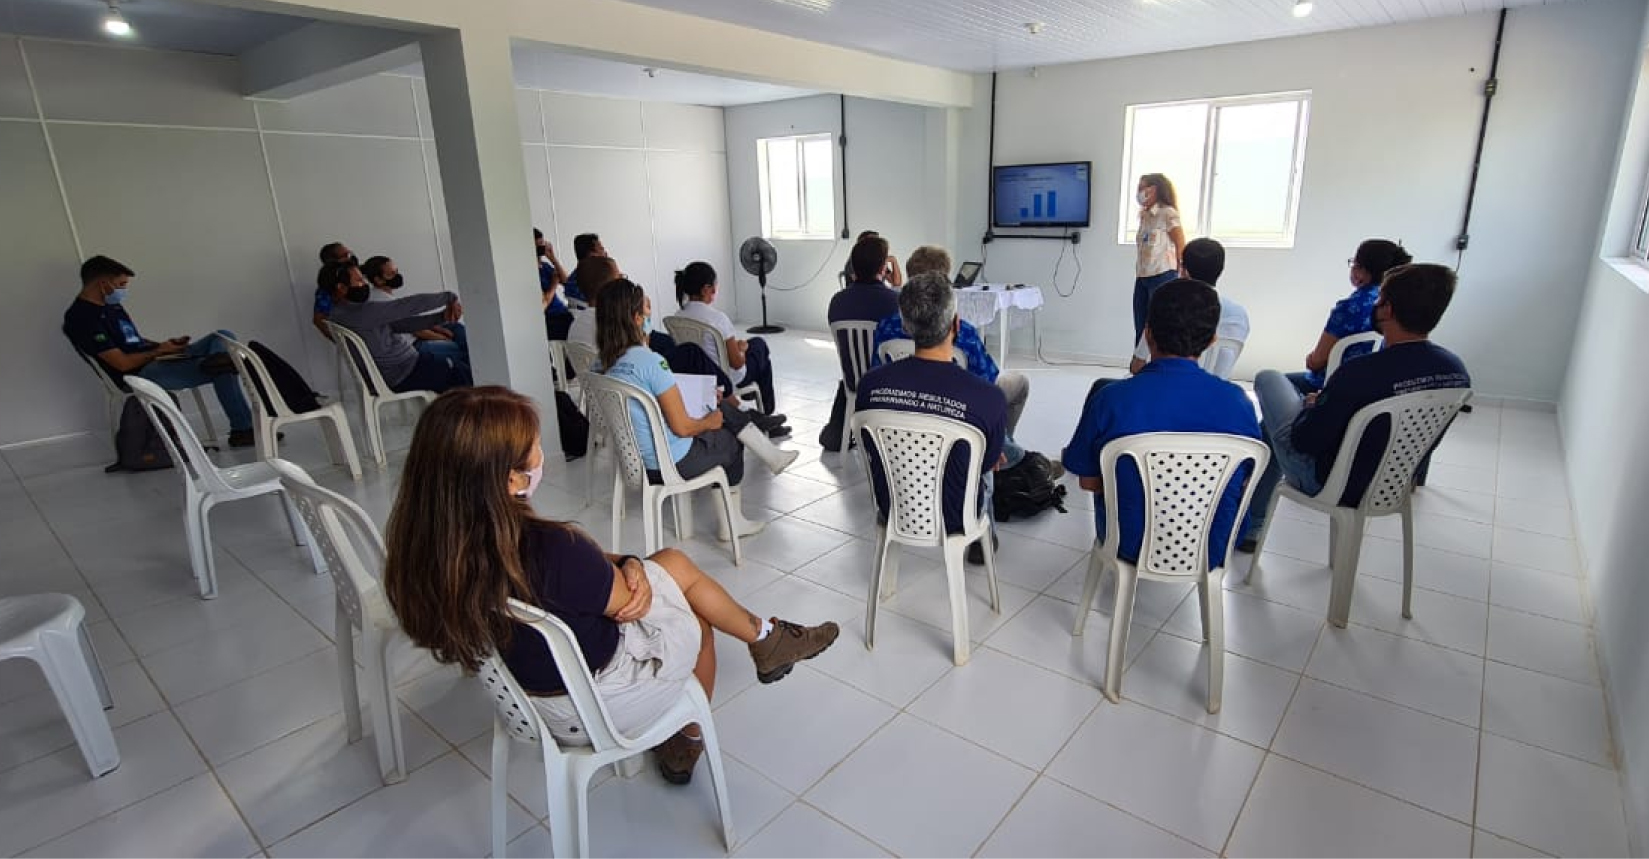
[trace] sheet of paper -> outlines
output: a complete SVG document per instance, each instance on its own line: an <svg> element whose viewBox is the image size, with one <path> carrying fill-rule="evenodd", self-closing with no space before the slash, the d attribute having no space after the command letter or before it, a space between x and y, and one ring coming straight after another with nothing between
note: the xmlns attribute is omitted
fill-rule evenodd
<svg viewBox="0 0 1649 859"><path fill-rule="evenodd" d="M687 374L677 374L675 378L689 416L695 419L702 418L717 407L717 381L715 376Z"/></svg>

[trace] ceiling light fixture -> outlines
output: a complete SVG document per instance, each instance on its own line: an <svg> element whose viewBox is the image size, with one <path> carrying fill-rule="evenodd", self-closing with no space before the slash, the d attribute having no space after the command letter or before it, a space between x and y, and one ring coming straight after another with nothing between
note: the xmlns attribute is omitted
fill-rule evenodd
<svg viewBox="0 0 1649 859"><path fill-rule="evenodd" d="M1296 0L1292 10L1293 16L1297 18L1304 18L1312 13L1314 6L1313 0Z"/></svg>
<svg viewBox="0 0 1649 859"><path fill-rule="evenodd" d="M133 34L133 28L120 11L119 6L119 0L108 0L107 13L103 19L102 24L104 31L110 35L118 37L127 37Z"/></svg>
<svg viewBox="0 0 1649 859"><path fill-rule="evenodd" d="M1022 25L1027 32L1032 35L1040 35L1046 27L1045 23L1041 22L1028 22Z"/></svg>
<svg viewBox="0 0 1649 859"><path fill-rule="evenodd" d="M650 78L656 78L658 69L650 67L646 67L641 70L641 72Z"/></svg>

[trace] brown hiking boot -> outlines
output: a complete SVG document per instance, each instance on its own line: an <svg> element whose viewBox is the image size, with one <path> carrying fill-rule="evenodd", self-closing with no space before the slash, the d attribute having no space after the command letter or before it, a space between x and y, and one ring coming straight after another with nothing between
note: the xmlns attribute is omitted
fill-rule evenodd
<svg viewBox="0 0 1649 859"><path fill-rule="evenodd" d="M810 628L772 617L773 628L766 638L748 645L760 682L766 684L775 682L789 673L797 662L814 657L829 647L839 635L839 626L831 621Z"/></svg>
<svg viewBox="0 0 1649 859"><path fill-rule="evenodd" d="M690 783L695 765L704 750L703 737L693 738L679 731L654 749L660 774L667 782L677 785L685 785Z"/></svg>

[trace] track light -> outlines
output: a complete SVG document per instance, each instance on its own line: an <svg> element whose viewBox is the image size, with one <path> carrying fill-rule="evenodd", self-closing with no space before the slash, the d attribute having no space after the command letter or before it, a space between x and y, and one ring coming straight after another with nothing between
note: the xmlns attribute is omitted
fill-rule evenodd
<svg viewBox="0 0 1649 859"><path fill-rule="evenodd" d="M107 13L104 18L102 24L104 31L110 35L118 37L127 37L133 33L133 29L128 21L124 17L119 8L119 0L109 0Z"/></svg>
<svg viewBox="0 0 1649 859"><path fill-rule="evenodd" d="M1313 11L1314 3L1310 0L1296 0L1292 10L1293 16L1297 18L1303 18L1309 15Z"/></svg>

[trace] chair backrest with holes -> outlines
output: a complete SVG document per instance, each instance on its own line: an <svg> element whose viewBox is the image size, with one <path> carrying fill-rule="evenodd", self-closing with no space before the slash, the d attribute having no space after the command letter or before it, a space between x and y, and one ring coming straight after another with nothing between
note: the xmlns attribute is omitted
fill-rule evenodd
<svg viewBox="0 0 1649 859"><path fill-rule="evenodd" d="M517 630L516 634L535 634L543 637L592 747L598 752L617 747L630 747L633 741L616 732L605 704L595 690L593 676L572 632L561 620L543 610L511 598L507 608L513 618L532 631ZM499 656L495 655L483 661L479 677L491 698L499 719L516 740L543 744L546 755L562 753L527 694L519 685Z"/></svg>
<svg viewBox="0 0 1649 859"><path fill-rule="evenodd" d="M1222 557L1228 560L1260 475L1266 467L1270 453L1266 444L1253 438L1215 433L1147 433L1112 439L1101 451L1100 472L1103 483L1107 538L1102 550L1115 560L1121 545L1118 496L1119 479L1117 465L1125 458L1135 463L1143 488L1145 521L1136 569L1143 577L1196 579L1210 572L1209 546L1220 503L1243 464L1252 462Z"/></svg>
<svg viewBox="0 0 1649 859"><path fill-rule="evenodd" d="M973 425L944 417L883 409L857 411L851 423L851 431L858 436L862 430L870 435L868 452L873 468L879 468L888 491L887 525L890 536L899 542L914 545L940 545L947 534L944 519L946 466L957 443L966 443L967 455L965 463L967 478L961 506L965 522L978 515L970 500L978 498L985 444L984 434Z"/></svg>
<svg viewBox="0 0 1649 859"><path fill-rule="evenodd" d="M294 414L277 388L261 358L247 346L231 338L218 335L225 345L238 372L243 390L249 403L261 403L265 413L278 418L290 417Z"/></svg>
<svg viewBox="0 0 1649 859"><path fill-rule="evenodd" d="M363 399L390 394L392 390L385 381L363 340L354 332L334 322L327 321L326 325L332 333L334 344L343 351L346 361L363 393Z"/></svg>
<svg viewBox="0 0 1649 859"><path fill-rule="evenodd" d="M1198 362L1202 369L1223 379L1229 379L1236 363L1245 345L1244 341L1221 337L1215 340L1204 352Z"/></svg>
<svg viewBox="0 0 1649 859"><path fill-rule="evenodd" d="M288 461L277 458L269 461L281 476L282 487L297 508L334 584L336 594L356 628L364 628L367 623L394 622L380 583L385 557L384 543L379 531L364 511L348 498L316 484L302 468ZM369 616L380 611L387 613L382 617Z"/></svg>
<svg viewBox="0 0 1649 859"><path fill-rule="evenodd" d="M640 450L638 438L640 432L650 432L659 472L667 485L682 482L671 457L668 441L663 431L664 419L655 398L646 391L627 382L592 372L585 376L586 401L593 404L593 411L599 414L617 453L617 461L624 472L626 483L634 488L647 484L646 466ZM636 405L646 418L647 427L640 427L633 419L632 404Z"/></svg>
<svg viewBox="0 0 1649 859"><path fill-rule="evenodd" d="M158 430L174 462L182 466L189 481L201 491L210 494L219 494L233 491L209 458L203 446L181 411L166 392L155 383L136 375L130 375L125 380Z"/></svg>
<svg viewBox="0 0 1649 859"><path fill-rule="evenodd" d="M844 383L849 397L856 392L859 381L872 365L874 332L878 322L851 320L831 323L832 338L838 352Z"/></svg>
<svg viewBox="0 0 1649 859"><path fill-rule="evenodd" d="M548 343L548 353L554 387L557 391L566 392L568 387L567 368L565 341L551 340Z"/></svg>
<svg viewBox="0 0 1649 859"><path fill-rule="evenodd" d="M569 340L564 342L564 348L575 372L581 376L587 373L599 359L599 354L596 348L588 344L576 341Z"/></svg>
<svg viewBox="0 0 1649 859"><path fill-rule="evenodd" d="M879 364L891 363L914 355L915 345L913 340L906 338L898 338L884 341L877 350ZM952 361L965 370L969 368L968 355L957 348L952 355Z"/></svg>
<svg viewBox="0 0 1649 859"><path fill-rule="evenodd" d="M671 336L680 344L696 344L724 370L728 370L730 366L726 343L716 328L699 320L678 314L663 318L663 323Z"/></svg>
<svg viewBox="0 0 1649 859"><path fill-rule="evenodd" d="M1383 336L1374 330L1350 335L1339 339L1331 349L1324 374L1325 381L1332 376L1348 357L1359 357L1370 354L1383 346ZM1354 349L1358 350L1355 354L1349 355L1346 354ZM1362 350L1363 345L1370 347Z"/></svg>
<svg viewBox="0 0 1649 859"><path fill-rule="evenodd" d="M1389 398L1366 406L1353 415L1336 456L1335 462L1318 497L1343 501L1362 439L1373 423L1384 415L1389 428L1386 442L1373 475L1357 506L1360 511L1372 515L1381 515L1398 511L1411 492L1417 468L1436 444L1471 393L1470 388L1443 388L1412 393Z"/></svg>

